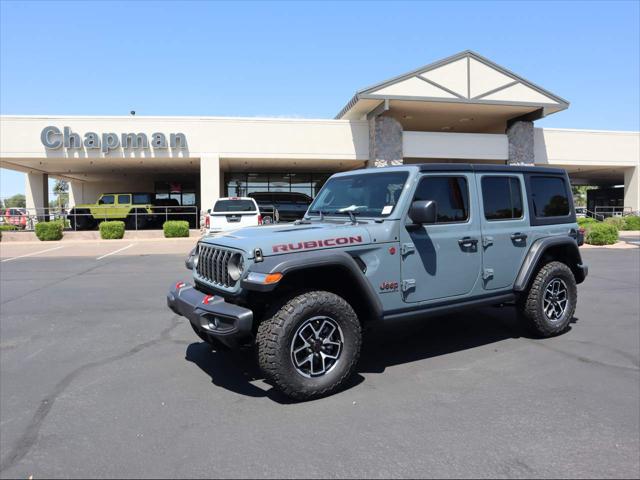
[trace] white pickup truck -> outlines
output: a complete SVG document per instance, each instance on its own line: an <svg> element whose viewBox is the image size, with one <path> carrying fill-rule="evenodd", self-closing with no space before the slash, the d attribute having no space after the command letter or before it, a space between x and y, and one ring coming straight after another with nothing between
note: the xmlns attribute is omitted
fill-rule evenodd
<svg viewBox="0 0 640 480"><path fill-rule="evenodd" d="M205 216L204 221L205 234L213 234L237 229L245 227L262 225L262 218L257 204L254 199L247 197L227 197L225 198L219 198Z"/></svg>

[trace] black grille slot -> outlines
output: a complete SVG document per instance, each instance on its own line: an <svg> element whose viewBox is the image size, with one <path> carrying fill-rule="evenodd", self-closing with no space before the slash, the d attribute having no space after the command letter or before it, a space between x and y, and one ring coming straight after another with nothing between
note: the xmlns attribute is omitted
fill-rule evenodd
<svg viewBox="0 0 640 480"><path fill-rule="evenodd" d="M199 257L196 271L199 277L217 286L229 287L236 283L232 281L228 273L228 263L234 252L230 250L209 245L203 244L199 244Z"/></svg>

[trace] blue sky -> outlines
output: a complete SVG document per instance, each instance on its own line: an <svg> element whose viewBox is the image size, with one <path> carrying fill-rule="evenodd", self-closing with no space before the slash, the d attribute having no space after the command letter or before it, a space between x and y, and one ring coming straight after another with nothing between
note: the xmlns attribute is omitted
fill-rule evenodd
<svg viewBox="0 0 640 480"><path fill-rule="evenodd" d="M333 117L356 90L466 49L471 49L572 102L569 110L537 122L538 126L622 130L640 130L640 2L372 2L336 3L256 2L29 2L0 1L0 114L54 114L123 115L134 109L141 115L188 115ZM24 191L22 174L1 170L0 197Z"/></svg>

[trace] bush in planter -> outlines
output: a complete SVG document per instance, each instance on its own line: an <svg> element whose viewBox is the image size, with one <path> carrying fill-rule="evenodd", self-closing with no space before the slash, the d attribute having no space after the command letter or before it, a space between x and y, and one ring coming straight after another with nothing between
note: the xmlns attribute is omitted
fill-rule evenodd
<svg viewBox="0 0 640 480"><path fill-rule="evenodd" d="M636 231L640 230L640 216L633 215L629 215L629 216L624 217L624 230L632 230Z"/></svg>
<svg viewBox="0 0 640 480"><path fill-rule="evenodd" d="M125 225L123 221L104 221L99 224L100 235L102 239L122 239L124 235L125 229Z"/></svg>
<svg viewBox="0 0 640 480"><path fill-rule="evenodd" d="M189 237L189 223L186 221L169 220L164 222L163 227L164 234L165 238L184 237Z"/></svg>
<svg viewBox="0 0 640 480"><path fill-rule="evenodd" d="M52 241L61 240L63 236L63 225L59 222L40 222L35 225L35 233L38 239L42 241Z"/></svg>
<svg viewBox="0 0 640 480"><path fill-rule="evenodd" d="M621 217L609 217L604 220L605 223L611 225L615 226L617 230L623 230L625 225L625 220Z"/></svg>
<svg viewBox="0 0 640 480"><path fill-rule="evenodd" d="M584 217L582 218L578 218L577 221L578 225L582 227L585 227L589 225L598 223L599 222L595 219L591 217Z"/></svg>
<svg viewBox="0 0 640 480"><path fill-rule="evenodd" d="M615 244L618 240L618 231L614 224L608 223L601 223L597 224L589 225L586 230L585 238L585 242L592 245L608 245Z"/></svg>

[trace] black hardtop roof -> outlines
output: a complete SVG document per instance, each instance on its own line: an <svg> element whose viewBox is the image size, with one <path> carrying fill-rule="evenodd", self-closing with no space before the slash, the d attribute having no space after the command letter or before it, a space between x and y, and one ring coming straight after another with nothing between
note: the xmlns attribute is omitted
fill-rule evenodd
<svg viewBox="0 0 640 480"><path fill-rule="evenodd" d="M462 171L485 172L523 173L537 173L559 175L567 175L564 169L545 167L517 165L476 164L442 163L431 163L429 164L420 164L416 165L421 172L426 172L433 171L437 172L442 171Z"/></svg>

